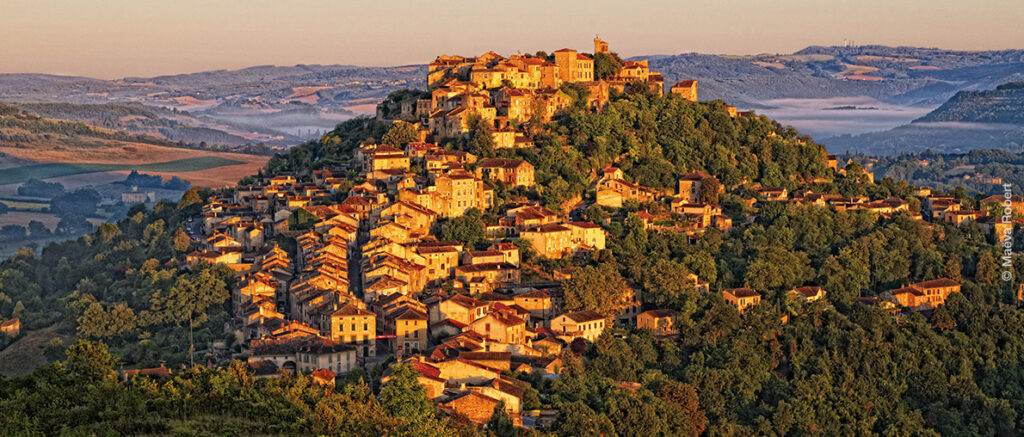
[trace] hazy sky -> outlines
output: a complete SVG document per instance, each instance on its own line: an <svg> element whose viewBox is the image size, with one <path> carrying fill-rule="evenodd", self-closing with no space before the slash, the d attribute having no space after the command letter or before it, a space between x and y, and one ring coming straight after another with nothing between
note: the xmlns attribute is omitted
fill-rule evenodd
<svg viewBox="0 0 1024 437"><path fill-rule="evenodd" d="M740 54L793 52L809 45L839 45L847 38L861 44L911 45L957 49L1024 49L1024 0L711 0L663 2L644 0L589 1L535 0L416 1L267 0L0 0L0 72L34 72L112 78L180 73L268 64L284 65L313 64L398 65L427 62L440 53L479 54L491 48L502 54L571 47L591 52L593 34L598 34L623 56L693 52Z"/></svg>

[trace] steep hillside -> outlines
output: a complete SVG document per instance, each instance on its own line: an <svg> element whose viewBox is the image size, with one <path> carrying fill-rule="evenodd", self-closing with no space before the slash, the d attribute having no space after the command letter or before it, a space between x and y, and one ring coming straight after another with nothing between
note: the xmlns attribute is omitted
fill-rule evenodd
<svg viewBox="0 0 1024 437"><path fill-rule="evenodd" d="M1002 85L993 90L979 91L961 91L941 106L924 117L920 118L916 122L967 122L990 123L1024 124L1024 82L1015 82Z"/></svg>

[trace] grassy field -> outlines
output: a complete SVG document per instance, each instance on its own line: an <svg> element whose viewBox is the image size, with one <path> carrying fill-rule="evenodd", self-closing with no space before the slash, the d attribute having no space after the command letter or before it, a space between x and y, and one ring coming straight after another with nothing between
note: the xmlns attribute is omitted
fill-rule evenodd
<svg viewBox="0 0 1024 437"><path fill-rule="evenodd" d="M49 202L28 201L15 199L0 199L0 203L4 204L13 210L28 211L41 211L44 209L49 207Z"/></svg>
<svg viewBox="0 0 1024 437"><path fill-rule="evenodd" d="M60 337L68 346L73 342L73 336L60 333L56 325L42 329L28 332L16 341L0 352L0 375L11 377L17 377L27 375L35 368L46 363L46 359L43 353L50 340L55 337Z"/></svg>
<svg viewBox="0 0 1024 437"><path fill-rule="evenodd" d="M201 171L224 166L241 164L245 162L216 156L200 156L163 162L139 164L101 163L44 163L25 166L0 169L0 185L9 184L19 184L33 178L38 179L45 179L97 172L137 170L141 172L148 172L171 173Z"/></svg>

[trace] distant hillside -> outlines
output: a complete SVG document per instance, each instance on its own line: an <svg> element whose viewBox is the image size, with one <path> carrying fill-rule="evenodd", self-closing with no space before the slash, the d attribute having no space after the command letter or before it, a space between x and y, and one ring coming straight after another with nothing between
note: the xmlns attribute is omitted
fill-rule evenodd
<svg viewBox="0 0 1024 437"><path fill-rule="evenodd" d="M174 110L179 112L154 112L160 119L116 120L132 132L158 135L177 140L243 144L293 145L306 140L316 139L353 115L373 113L375 104L394 90L425 88L426 64L391 67L365 67L332 65L258 66L236 70L222 70L144 78L108 80L35 74L0 74L0 101L87 104L94 105L135 103ZM929 48L871 46L839 47L812 46L794 53L741 56L689 53L674 55L642 55L630 59L650 59L651 69L662 72L668 85L682 79L698 79L700 100L720 99L744 109L774 110L781 105L774 99L816 99L865 96L889 104L931 109L963 90L991 89L1002 83L1024 81L1024 50L980 51L958 51ZM104 125L95 119L65 114L66 118ZM917 118L916 114L878 128L883 129ZM771 114L785 124L790 122L779 114ZM837 116L835 112L818 116Z"/></svg>
<svg viewBox="0 0 1024 437"><path fill-rule="evenodd" d="M747 56L726 56L691 53L650 58L652 69L662 72L669 84L681 79L699 79L701 99L722 99L732 103L756 108L760 101L782 98L817 98L866 96L889 102L905 104L941 103L961 89L991 88L1002 83L1024 80L1024 50L982 51L957 51L927 48L874 46L832 47L812 46L792 54L766 54Z"/></svg>
<svg viewBox="0 0 1024 437"><path fill-rule="evenodd" d="M988 125L973 123L912 123L884 131L855 135L843 135L821 139L831 153L858 152L873 155L894 155L928 151L963 154L976 149L991 149L1020 152L1024 146L1024 127L999 124Z"/></svg>
<svg viewBox="0 0 1024 437"><path fill-rule="evenodd" d="M338 65L297 65L292 67L260 66L236 70L223 70L146 78L129 78L110 80L31 74L0 74L0 101L26 103L68 103L80 105L141 104L149 109L115 107L109 108L108 114L89 114L101 108L35 108L56 117L92 122L134 132L163 136L177 141L219 143L237 145L263 143L274 146L294 145L333 129L338 123L359 113L372 113L377 102L396 89L425 87L426 65L394 67L362 67ZM131 112L135 120L114 119L118 112ZM155 107L179 111L175 113L157 111Z"/></svg>
<svg viewBox="0 0 1024 437"><path fill-rule="evenodd" d="M0 146L20 148L33 148L55 146L74 146L78 147L92 145L100 146L116 141L126 141L168 146L174 146L171 142L144 135L134 135L119 131L99 128L83 123L52 119L21 111L18 107L0 104Z"/></svg>
<svg viewBox="0 0 1024 437"><path fill-rule="evenodd" d="M45 117L86 123L107 129L122 130L132 133L153 135L171 140L192 143L205 142L219 144L240 145L253 142L240 136L230 134L225 131L199 126L203 123L186 113L164 108L148 106L138 103L76 104L68 103L18 103L18 107ZM194 122L189 125L177 120L179 119Z"/></svg>
<svg viewBox="0 0 1024 437"><path fill-rule="evenodd" d="M260 149L255 147L223 149L203 148L188 148L161 138L92 126L84 123L53 119L26 112L14 106L0 104L0 185L20 184L30 179L46 179L77 176L76 183L91 180L107 183L110 178L102 175L107 172L136 170L169 179L176 176L197 186L216 187L231 185L243 177L254 174L267 163L269 154L280 150ZM89 179L85 174L98 174L100 179ZM246 151L258 151L263 153L255 154Z"/></svg>
<svg viewBox="0 0 1024 437"><path fill-rule="evenodd" d="M960 91L937 109L909 124L883 131L857 135L843 135L820 140L833 152L858 152L877 155L895 155L907 152L965 153L975 149L992 149L1019 152L1024 148L1024 82L1013 82L997 86L994 90L978 91Z"/></svg>
<svg viewBox="0 0 1024 437"><path fill-rule="evenodd" d="M1024 82L1014 82L998 86L995 90L979 91L960 91L940 107L914 122L967 122L990 123L1024 124Z"/></svg>
<svg viewBox="0 0 1024 437"><path fill-rule="evenodd" d="M45 149L67 147L105 147L127 142L186 149L241 153L259 155L271 155L281 150L261 145L234 146L224 140L207 144L168 139L162 132L173 131L183 138L188 136L214 138L228 135L220 131L177 124L155 116L153 112L168 111L158 108L148 108L141 105L83 105L61 104L29 104L18 107L0 103L0 147ZM134 130L125 126L148 126ZM75 121L67 119L81 119L89 122Z"/></svg>

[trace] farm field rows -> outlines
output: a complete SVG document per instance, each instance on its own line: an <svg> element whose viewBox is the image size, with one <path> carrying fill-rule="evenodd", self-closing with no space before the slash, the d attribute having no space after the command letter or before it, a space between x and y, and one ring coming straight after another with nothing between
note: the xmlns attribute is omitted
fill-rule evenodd
<svg viewBox="0 0 1024 437"><path fill-rule="evenodd" d="M150 173L172 173L201 171L224 166L244 164L243 161L227 159L219 156L201 156L164 162L136 164L98 163L45 163L0 169L0 185L9 184L19 184L33 178L38 179L47 179L87 173L114 171L127 171L134 170Z"/></svg>
<svg viewBox="0 0 1024 437"><path fill-rule="evenodd" d="M15 186L31 178L59 181L69 188L97 183L108 183L114 180L110 175L127 174L132 170L168 178L175 176L188 181L194 186L203 186L216 188L233 185L243 177L254 174L268 162L269 156L195 150L160 146L150 144L116 142L100 146L80 147L67 146L19 148L0 145L0 165L0 181L0 186Z"/></svg>

